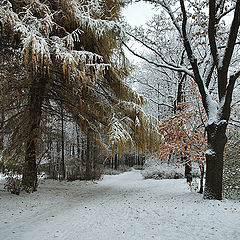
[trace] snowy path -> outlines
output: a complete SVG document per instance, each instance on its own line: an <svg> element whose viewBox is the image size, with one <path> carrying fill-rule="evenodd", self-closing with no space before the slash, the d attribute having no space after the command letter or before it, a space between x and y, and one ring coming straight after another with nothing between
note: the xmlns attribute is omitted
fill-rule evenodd
<svg viewBox="0 0 240 240"><path fill-rule="evenodd" d="M186 240L201 239L224 240L240 240L240 203L236 201L204 201L200 195L195 193L190 193L184 180L143 180L139 171L133 171L114 176L105 176L103 180L97 183L76 181L71 183L46 180L41 182L38 192L31 194L23 194L16 196L2 191L2 185L0 185L0 239L5 240L50 240L54 239L65 240L113 240L117 239L136 240L154 239L165 240Z"/></svg>

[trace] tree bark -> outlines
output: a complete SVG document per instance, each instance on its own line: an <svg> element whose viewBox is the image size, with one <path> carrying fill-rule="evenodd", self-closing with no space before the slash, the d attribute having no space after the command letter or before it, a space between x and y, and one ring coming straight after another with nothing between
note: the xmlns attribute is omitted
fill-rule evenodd
<svg viewBox="0 0 240 240"><path fill-rule="evenodd" d="M76 125L77 140L77 156L79 160L80 158L81 153L80 144L80 134L78 129Z"/></svg>
<svg viewBox="0 0 240 240"><path fill-rule="evenodd" d="M223 159L224 149L227 141L226 132L226 123L222 124L218 124L212 123L212 124L206 127L207 132L208 136L208 149L206 153L206 181L205 185L204 198L207 199L214 199L221 200L222 198L222 185L223 163Z"/></svg>
<svg viewBox="0 0 240 240"><path fill-rule="evenodd" d="M199 193L202 194L203 192L203 187L204 173L204 165L202 165L204 164L200 165L200 174L201 172L200 181L200 186Z"/></svg>
<svg viewBox="0 0 240 240"><path fill-rule="evenodd" d="M85 178L86 180L90 180L91 178L91 171L90 156L90 140L89 136L87 136L87 140L86 153L86 165Z"/></svg>
<svg viewBox="0 0 240 240"><path fill-rule="evenodd" d="M2 130L4 125L5 116L4 114L4 110L1 111L0 125L0 129ZM4 135L2 134L0 134L0 151L1 153L4 149ZM0 168L3 174L5 173L5 167L3 161L0 165Z"/></svg>
<svg viewBox="0 0 240 240"><path fill-rule="evenodd" d="M66 177L65 164L65 156L64 151L65 147L64 142L64 119L63 112L63 108L61 105L61 154L62 152L61 156L62 154L61 165L61 176L62 174L61 178L63 181Z"/></svg>
<svg viewBox="0 0 240 240"><path fill-rule="evenodd" d="M29 116L29 122L28 126L29 136L26 142L25 162L24 164L23 171L22 184L23 188L27 191L37 191L37 170L36 155L37 141L39 138L39 131L41 119L42 111L42 107L44 96L45 91L47 83L47 77L41 77L37 78L37 75L33 81L30 91L29 108L28 114Z"/></svg>
<svg viewBox="0 0 240 240"><path fill-rule="evenodd" d="M192 169L191 162L187 162L189 163L185 163L185 178L187 179L187 183L191 184L192 182Z"/></svg>
<svg viewBox="0 0 240 240"><path fill-rule="evenodd" d="M114 169L117 170L118 168L118 158L117 147L116 150L114 158Z"/></svg>

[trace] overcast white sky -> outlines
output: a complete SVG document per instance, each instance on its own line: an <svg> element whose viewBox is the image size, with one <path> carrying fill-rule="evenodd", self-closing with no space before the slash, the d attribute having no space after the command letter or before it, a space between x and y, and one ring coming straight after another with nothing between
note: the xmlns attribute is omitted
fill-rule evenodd
<svg viewBox="0 0 240 240"><path fill-rule="evenodd" d="M153 10L153 5L148 3L140 2L136 3L130 4L124 9L123 10L123 15L128 22L133 26L137 26L144 25L146 22L147 20L148 22L156 11Z"/></svg>
<svg viewBox="0 0 240 240"><path fill-rule="evenodd" d="M153 9L153 5L148 3L141 2L130 4L126 7L126 8L122 10L122 13L128 23L133 26L139 26L144 25L147 21L151 20L151 19L155 12L156 14L156 10ZM140 59L136 57L127 50L126 49L126 54L127 58L131 61L135 63L140 61ZM141 49L141 46L136 43L137 42L132 41L130 43L129 41L129 46L132 46L134 50L135 49Z"/></svg>

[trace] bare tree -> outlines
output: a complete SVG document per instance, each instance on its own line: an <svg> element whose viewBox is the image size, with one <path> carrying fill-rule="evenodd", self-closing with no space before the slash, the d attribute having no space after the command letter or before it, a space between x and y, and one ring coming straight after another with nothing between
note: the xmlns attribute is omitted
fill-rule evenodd
<svg viewBox="0 0 240 240"><path fill-rule="evenodd" d="M161 60L160 62L155 62L129 49L133 53L158 67L165 68L184 73L194 79L198 87L201 97L202 102L208 118L205 128L208 136L208 148L206 152L206 160L207 164L204 197L208 199L222 199L222 182L224 149L227 141L226 130L229 121L231 110L231 103L235 84L240 75L240 70L234 57L239 53L239 48L238 44L239 40L240 10L240 1L227 1L221 0L217 1L213 0L209 1L187 1L181 0L177 1L157 0L144 0L147 2L153 3L162 8L167 15L166 19L160 18L157 25L160 26L159 35L163 35L168 36L169 31L163 31L164 26L164 20L170 22L172 27L170 32L174 31L175 37L181 43L186 61L182 62L176 62L171 60L171 52L169 52L170 57L165 55L161 49L161 45L152 44L143 37L138 35L132 36L137 40L143 43L143 45L157 54ZM211 91L210 86L216 81L217 87L217 95L211 95ZM230 26L224 22L224 17L230 14L232 18ZM163 24L161 29L160 20ZM205 13L208 8L208 14Z"/></svg>

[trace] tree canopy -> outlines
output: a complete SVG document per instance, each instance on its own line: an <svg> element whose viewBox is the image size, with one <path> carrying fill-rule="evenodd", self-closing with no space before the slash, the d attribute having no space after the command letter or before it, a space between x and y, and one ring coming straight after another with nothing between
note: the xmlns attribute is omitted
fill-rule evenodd
<svg viewBox="0 0 240 240"><path fill-rule="evenodd" d="M142 151L151 151L152 147L146 139L153 138L158 138L159 134L154 130L156 126L154 118L145 115L140 106L144 103L144 99L131 90L124 81L129 72L129 66L122 50L120 38L122 34L122 29L119 23L121 3L117 0L89 1L66 0L56 1L30 1L2 1L0 11L1 35L1 53L3 57L1 63L2 70L1 77L1 109L4 116L2 129L7 133L6 143L7 147L4 150L5 161L13 163L23 169L23 183L34 190L36 183L36 156L38 152L38 146L44 129L43 124L50 124L42 120L59 113L59 109L63 108L87 135L102 149L108 150L108 144L112 145L113 153L117 147L119 152L126 151L135 142Z"/></svg>
<svg viewBox="0 0 240 240"><path fill-rule="evenodd" d="M188 1L146 0L146 2L152 3L159 8L160 14L156 15L150 23L147 30L141 29L136 29L128 34L153 53L150 57L142 55L133 51L125 44L130 51L156 67L165 69L187 75L194 80L201 96L202 103L208 119L205 123L205 128L208 134L208 141L206 154L207 166L205 197L220 199L222 198L222 184L223 158L224 148L227 140L226 133L226 129L230 118L232 99L239 95L238 88L234 88L240 76L239 64L239 49L240 1ZM232 17L230 23L225 20L226 16Z"/></svg>

